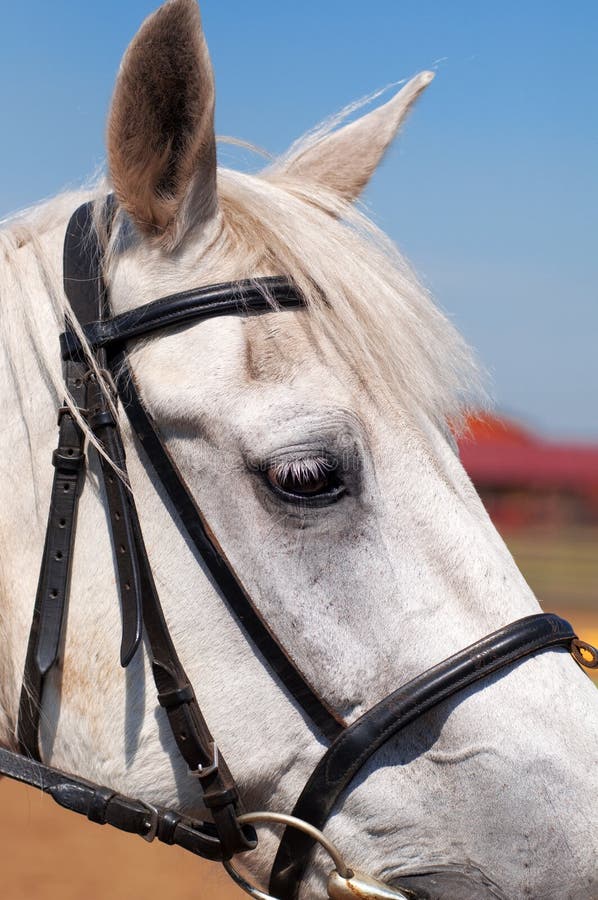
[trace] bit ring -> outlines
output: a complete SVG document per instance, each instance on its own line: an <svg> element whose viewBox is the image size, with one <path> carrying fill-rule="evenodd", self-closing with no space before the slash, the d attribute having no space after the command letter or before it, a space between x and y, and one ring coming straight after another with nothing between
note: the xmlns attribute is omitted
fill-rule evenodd
<svg viewBox="0 0 598 900"><path fill-rule="evenodd" d="M307 834L323 847L332 859L336 871L341 878L348 880L353 876L353 872L347 865L342 855L336 846L318 829L306 822L288 814L262 811L240 815L237 821L242 824L248 824L271 823L280 824L300 830ZM243 890L256 900L278 900L269 894L250 884L234 867L230 861L224 861L223 865L228 874L237 884Z"/></svg>

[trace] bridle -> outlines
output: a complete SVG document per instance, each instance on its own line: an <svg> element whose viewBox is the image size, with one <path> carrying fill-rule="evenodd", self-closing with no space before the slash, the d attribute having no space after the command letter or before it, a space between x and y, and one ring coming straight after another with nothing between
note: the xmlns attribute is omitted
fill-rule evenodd
<svg viewBox="0 0 598 900"><path fill-rule="evenodd" d="M17 730L20 754L0 748L0 773L43 789L64 807L86 815L92 821L183 847L206 859L223 861L234 878L255 897L269 897L243 881L229 860L256 847L255 823L268 820L286 825L271 873L270 892L281 900L296 900L316 840L323 844L336 864L328 888L330 897L414 897L410 891L385 886L349 869L334 846L321 834L337 800L363 766L383 744L420 716L453 695L526 657L551 648L567 648L581 665L598 668L598 651L577 638L569 623L551 613L529 616L499 629L400 687L347 727L301 672L260 615L210 529L163 442L158 429L140 396L126 356L129 342L166 328L224 315L248 316L303 307L302 296L286 278L269 277L205 287L166 297L113 317L103 276L103 248L94 223L93 203L87 203L74 212L67 229L64 250L64 287L73 313L60 340L66 390L69 400L58 412L59 438L52 462L55 468L45 542L24 671ZM59 662L63 652L78 501L85 464L85 435L73 410L78 410L104 451L99 458L114 556L122 619L121 665L128 666L145 636L158 696L180 752L201 786L201 799L212 815L212 823L199 822L176 810L152 805L42 764L39 747L40 713L46 679ZM171 501L179 521L198 552L213 583L258 653L307 719L330 744L299 797L291 817L273 813L245 813L237 785L207 725L169 633L152 574L133 497L126 480L126 461L116 413L119 399L155 475ZM105 203L104 214L109 233L117 205L111 196Z"/></svg>

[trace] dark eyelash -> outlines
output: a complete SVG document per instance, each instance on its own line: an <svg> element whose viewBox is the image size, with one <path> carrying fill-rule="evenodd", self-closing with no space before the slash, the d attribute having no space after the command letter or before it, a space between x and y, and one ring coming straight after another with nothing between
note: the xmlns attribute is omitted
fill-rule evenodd
<svg viewBox="0 0 598 900"><path fill-rule="evenodd" d="M273 465L269 471L273 473L280 482L283 482L290 478L298 484L308 484L310 480L325 477L336 469L336 463L328 457L311 457L289 460Z"/></svg>
<svg viewBox="0 0 598 900"><path fill-rule="evenodd" d="M339 475L337 462L326 456L298 458L274 464L266 470L265 479L269 489L283 499L303 506L320 507L329 505L342 497L346 492L346 487ZM318 481L322 481L321 487L318 486Z"/></svg>

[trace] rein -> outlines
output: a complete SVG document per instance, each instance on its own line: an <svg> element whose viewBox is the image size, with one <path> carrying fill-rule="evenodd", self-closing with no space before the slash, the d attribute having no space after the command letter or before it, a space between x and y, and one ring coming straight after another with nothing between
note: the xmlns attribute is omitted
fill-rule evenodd
<svg viewBox="0 0 598 900"><path fill-rule="evenodd" d="M376 750L410 723L451 696L535 653L560 647L569 650L580 665L598 668L598 651L577 638L568 622L552 614L531 615L496 631L411 680L347 727L316 692L256 608L210 529L195 498L190 493L141 398L127 359L127 343L166 328L224 315L255 315L304 306L303 298L286 278L270 277L205 287L166 297L113 317L102 273L103 251L94 225L93 204L87 203L74 212L67 229L64 250L64 286L74 318L59 339L68 399L85 419L105 453L100 459L122 616L121 665L129 665L145 633L159 705L163 707L179 751L200 785L198 797L210 811L213 822L200 822L172 809L146 803L45 765L40 759L39 730L45 680L63 654L78 501L85 467L85 436L68 404L59 409L59 439L52 461L55 468L47 529L24 671L17 730L20 753L0 749L0 773L48 792L60 805L85 815L92 821L179 846L205 858L225 862L228 872L254 897L270 897L243 881L230 862L233 857L258 845L253 823L271 820L286 825L271 873L270 892L281 900L297 899L315 842L323 843L336 865L328 887L330 897L416 897L412 892L387 886L350 869L321 832L341 795ZM209 576L255 649L306 718L330 744L299 797L291 816L273 813L245 813L238 787L209 729L170 636L152 574L132 493L115 469L126 477L125 453L115 410L119 400L156 476L172 502L177 516L206 566ZM106 214L110 228L115 211L114 198L107 198Z"/></svg>

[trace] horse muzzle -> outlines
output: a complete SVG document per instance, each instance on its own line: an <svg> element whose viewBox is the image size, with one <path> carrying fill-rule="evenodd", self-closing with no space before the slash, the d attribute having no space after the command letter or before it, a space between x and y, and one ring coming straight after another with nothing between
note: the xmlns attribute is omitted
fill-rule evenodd
<svg viewBox="0 0 598 900"><path fill-rule="evenodd" d="M476 867L465 864L462 866L439 866L420 873L396 877L391 882L404 896L416 898L420 900L508 900L503 892L495 883Z"/></svg>

